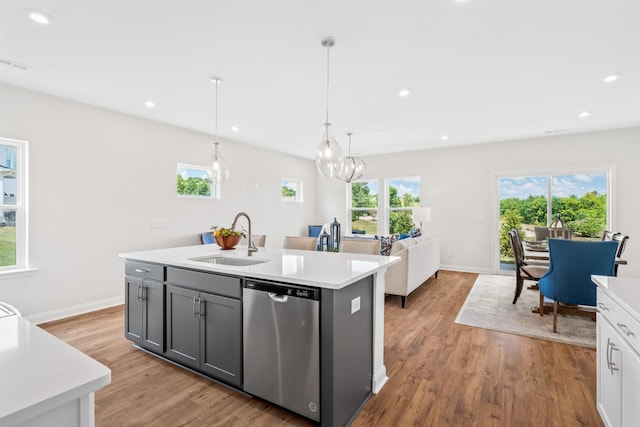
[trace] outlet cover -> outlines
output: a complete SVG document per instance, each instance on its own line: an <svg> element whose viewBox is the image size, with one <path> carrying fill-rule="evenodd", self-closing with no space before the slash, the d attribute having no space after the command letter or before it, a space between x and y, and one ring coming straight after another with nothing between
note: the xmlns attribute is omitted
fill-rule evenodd
<svg viewBox="0 0 640 427"><path fill-rule="evenodd" d="M351 301L351 314L353 314L359 311L361 307L361 298L359 297L357 297L352 300Z"/></svg>

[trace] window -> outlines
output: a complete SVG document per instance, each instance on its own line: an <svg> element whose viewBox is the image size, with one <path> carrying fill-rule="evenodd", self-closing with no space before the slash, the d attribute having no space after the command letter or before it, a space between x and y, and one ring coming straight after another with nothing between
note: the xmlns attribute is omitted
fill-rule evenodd
<svg viewBox="0 0 640 427"><path fill-rule="evenodd" d="M386 181L386 190L383 194L379 194L378 188L378 181L373 179L353 182L350 189L349 214L351 218L351 234L378 234L385 235L398 233L400 234L409 232L413 226L412 214L413 208L421 206L421 177L409 177L407 178L391 178Z"/></svg>
<svg viewBox="0 0 640 427"><path fill-rule="evenodd" d="M390 234L401 233L408 233L414 226L412 216L412 211L414 207L421 207L420 195L421 191L421 181L420 177L409 177L407 178L392 178L387 180L388 194L388 229Z"/></svg>
<svg viewBox="0 0 640 427"><path fill-rule="evenodd" d="M609 207L610 170L588 170L569 173L543 174L524 176L498 176L500 229L500 270L513 270L513 254L507 234L509 229L519 229L525 240L536 240L536 229L544 230L560 214L564 224L569 226L573 239L584 240L598 240L604 230L611 226L609 218Z"/></svg>
<svg viewBox="0 0 640 427"><path fill-rule="evenodd" d="M176 171L177 181L177 193L179 197L194 197L220 199L220 194L219 185L214 185L208 180L206 172L206 167L202 166L178 163Z"/></svg>
<svg viewBox="0 0 640 427"><path fill-rule="evenodd" d="M303 202L302 181L297 179L283 178L281 182L281 200L285 202Z"/></svg>
<svg viewBox="0 0 640 427"><path fill-rule="evenodd" d="M351 234L369 234L373 235L378 234L378 184L377 180L363 180L351 183L351 190L350 194L351 200L349 212L351 219Z"/></svg>
<svg viewBox="0 0 640 427"><path fill-rule="evenodd" d="M27 197L26 171L28 148L27 142L23 141L0 138L0 189L3 196L0 208L0 272L23 269L27 268L28 261L27 250Z"/></svg>

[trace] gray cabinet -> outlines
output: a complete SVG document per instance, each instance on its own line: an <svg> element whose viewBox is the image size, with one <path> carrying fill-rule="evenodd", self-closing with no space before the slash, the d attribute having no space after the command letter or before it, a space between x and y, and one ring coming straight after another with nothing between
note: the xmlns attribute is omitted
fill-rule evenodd
<svg viewBox="0 0 640 427"><path fill-rule="evenodd" d="M208 273L169 268L167 272L167 295L166 304L167 326L167 345L166 356L179 363L186 365L207 375L238 387L242 387L242 304L240 298L240 279ZM214 294L219 292L225 295L239 296L236 298ZM205 293L202 289L210 290Z"/></svg>
<svg viewBox="0 0 640 427"><path fill-rule="evenodd" d="M126 273L134 274L125 276L125 337L145 348L157 353L163 353L165 348L165 285L162 281L164 277L164 267L139 263L127 263ZM133 276L138 273L141 277ZM152 277L149 280L143 277Z"/></svg>

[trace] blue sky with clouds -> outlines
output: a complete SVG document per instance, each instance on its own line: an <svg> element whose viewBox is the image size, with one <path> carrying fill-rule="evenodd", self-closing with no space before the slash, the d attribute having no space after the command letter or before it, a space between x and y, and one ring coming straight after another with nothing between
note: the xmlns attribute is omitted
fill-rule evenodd
<svg viewBox="0 0 640 427"><path fill-rule="evenodd" d="M595 173L593 174L584 174L556 175L551 177L552 189L552 195L559 197L568 197L572 195L580 197L589 192L596 191L600 194L606 194L607 186L607 178L605 173ZM532 195L547 195L548 180L548 176L538 176L534 177L522 177L500 178L500 198L512 198L525 199Z"/></svg>
<svg viewBox="0 0 640 427"><path fill-rule="evenodd" d="M408 192L412 197L420 197L421 187L421 181L420 177L411 177L409 178L399 178L389 179L389 186L393 186L398 190L398 194L400 197ZM378 184L377 180L364 180L368 183L368 187L370 191L370 194L378 194Z"/></svg>

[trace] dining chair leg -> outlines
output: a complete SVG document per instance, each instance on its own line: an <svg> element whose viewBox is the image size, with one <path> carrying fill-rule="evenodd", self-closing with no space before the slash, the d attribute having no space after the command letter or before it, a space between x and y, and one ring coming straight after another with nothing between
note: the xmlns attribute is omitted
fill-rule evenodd
<svg viewBox="0 0 640 427"><path fill-rule="evenodd" d="M516 279L516 288L513 301L512 304L515 304L517 300L521 294L524 280L522 279Z"/></svg>
<svg viewBox="0 0 640 427"><path fill-rule="evenodd" d="M559 305L558 301L554 301L553 309L554 313L553 324L553 333L556 333L557 331L557 321L558 305Z"/></svg>
<svg viewBox="0 0 640 427"><path fill-rule="evenodd" d="M539 315L542 316L544 315L544 296L540 290L539 295Z"/></svg>

